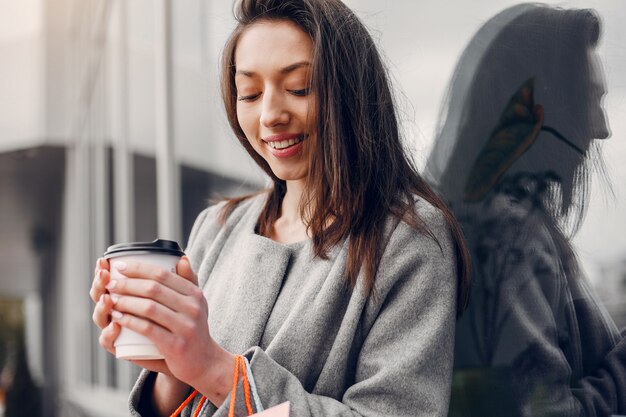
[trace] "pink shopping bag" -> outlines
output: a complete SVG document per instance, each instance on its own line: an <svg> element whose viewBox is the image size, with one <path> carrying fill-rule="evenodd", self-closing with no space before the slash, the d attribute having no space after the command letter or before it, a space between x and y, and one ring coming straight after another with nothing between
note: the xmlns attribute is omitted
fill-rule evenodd
<svg viewBox="0 0 626 417"><path fill-rule="evenodd" d="M254 414L250 417L289 417L290 403L287 401L271 408L265 410L259 413Z"/></svg>

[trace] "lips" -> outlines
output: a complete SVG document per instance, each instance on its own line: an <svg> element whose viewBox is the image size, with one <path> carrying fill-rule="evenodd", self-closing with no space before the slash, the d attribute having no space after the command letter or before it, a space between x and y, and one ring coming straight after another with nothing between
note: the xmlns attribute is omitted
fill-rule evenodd
<svg viewBox="0 0 626 417"><path fill-rule="evenodd" d="M268 136L262 139L273 155L280 158L290 157L298 153L302 147L302 142L308 138L308 135L301 133L296 133L294 134L284 134Z"/></svg>

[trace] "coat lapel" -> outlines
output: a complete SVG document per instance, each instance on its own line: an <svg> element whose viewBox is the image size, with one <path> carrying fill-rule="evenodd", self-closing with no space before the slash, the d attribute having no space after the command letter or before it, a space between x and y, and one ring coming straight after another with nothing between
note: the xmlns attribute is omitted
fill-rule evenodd
<svg viewBox="0 0 626 417"><path fill-rule="evenodd" d="M254 233L254 225L258 216L251 216L232 230L228 239L224 239L220 248L216 250L205 259L206 265L210 265L210 275L204 290L209 306L209 327L212 337L226 349L234 353L242 353L250 347L259 345L268 319L282 285L291 256L290 248Z"/></svg>

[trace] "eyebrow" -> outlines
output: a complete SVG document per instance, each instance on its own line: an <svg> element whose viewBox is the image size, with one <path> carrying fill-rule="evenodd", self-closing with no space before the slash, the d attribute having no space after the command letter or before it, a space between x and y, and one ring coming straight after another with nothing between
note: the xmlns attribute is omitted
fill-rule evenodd
<svg viewBox="0 0 626 417"><path fill-rule="evenodd" d="M287 74L297 69L304 67L309 67L311 64L307 61L301 61L289 65L283 68L279 72L282 74ZM235 76L238 75L243 75L248 77L252 77L257 74L253 71L243 70L236 70Z"/></svg>

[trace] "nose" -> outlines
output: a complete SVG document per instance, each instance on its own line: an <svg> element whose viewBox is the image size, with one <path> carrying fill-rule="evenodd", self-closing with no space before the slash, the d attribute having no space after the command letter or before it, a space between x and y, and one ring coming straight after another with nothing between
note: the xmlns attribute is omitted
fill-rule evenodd
<svg viewBox="0 0 626 417"><path fill-rule="evenodd" d="M284 97L279 92L267 90L263 95L262 100L262 106L260 120L261 124L266 127L272 127L283 124L287 124L290 119L290 114L287 108Z"/></svg>

